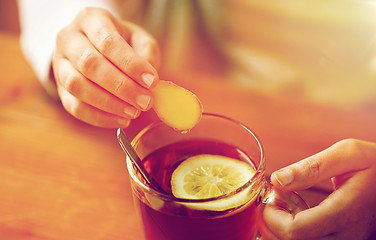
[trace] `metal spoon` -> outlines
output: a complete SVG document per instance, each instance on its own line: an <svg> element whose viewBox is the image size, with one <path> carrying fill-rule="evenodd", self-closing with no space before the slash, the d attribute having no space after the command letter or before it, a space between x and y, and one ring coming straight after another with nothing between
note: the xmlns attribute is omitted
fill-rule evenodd
<svg viewBox="0 0 376 240"><path fill-rule="evenodd" d="M167 194L167 193L158 183L147 171L144 166L141 160L132 146L125 133L123 129L119 128L117 131L117 136L119 143L123 150L133 162L137 169L141 174L146 183L152 187L153 189L165 194Z"/></svg>

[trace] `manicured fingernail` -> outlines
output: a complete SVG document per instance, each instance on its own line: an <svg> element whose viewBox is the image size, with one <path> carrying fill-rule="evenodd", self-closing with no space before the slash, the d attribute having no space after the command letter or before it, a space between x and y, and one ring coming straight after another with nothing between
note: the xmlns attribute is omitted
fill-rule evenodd
<svg viewBox="0 0 376 240"><path fill-rule="evenodd" d="M155 77L153 77L155 76L149 73L143 73L141 77L143 82L145 83L147 87L150 87L151 86L153 82Z"/></svg>
<svg viewBox="0 0 376 240"><path fill-rule="evenodd" d="M141 109L145 110L149 106L150 100L151 100L149 96L145 95L141 95L137 96L136 100L137 104L141 107Z"/></svg>
<svg viewBox="0 0 376 240"><path fill-rule="evenodd" d="M138 112L137 109L136 109L132 107L127 107L125 108L124 109L124 113L133 118L137 115Z"/></svg>
<svg viewBox="0 0 376 240"><path fill-rule="evenodd" d="M293 174L291 169L285 169L283 170L277 171L275 174L276 180L281 184L279 185L284 186L288 185L293 182Z"/></svg>

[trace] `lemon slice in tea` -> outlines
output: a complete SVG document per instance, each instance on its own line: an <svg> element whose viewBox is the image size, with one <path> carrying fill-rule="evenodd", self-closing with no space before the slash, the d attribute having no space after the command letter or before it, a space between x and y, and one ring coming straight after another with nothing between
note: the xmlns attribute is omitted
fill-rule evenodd
<svg viewBox="0 0 376 240"><path fill-rule="evenodd" d="M204 154L191 157L180 164L172 174L171 182L172 192L175 197L189 199L202 199L218 197L232 192L246 183L252 178L255 173L254 169L251 165L233 158L217 155L208 155ZM201 204L199 207L196 203L196 207L211 210L224 210L235 207L247 201L249 195L247 191L246 193L240 193L228 198L217 200L209 204Z"/></svg>
<svg viewBox="0 0 376 240"><path fill-rule="evenodd" d="M201 118L203 110L202 105L199 99L191 92L171 82L161 80L156 87L152 89L154 97L154 110L158 116L164 123L177 130L182 131L186 131L191 129L198 123Z"/></svg>

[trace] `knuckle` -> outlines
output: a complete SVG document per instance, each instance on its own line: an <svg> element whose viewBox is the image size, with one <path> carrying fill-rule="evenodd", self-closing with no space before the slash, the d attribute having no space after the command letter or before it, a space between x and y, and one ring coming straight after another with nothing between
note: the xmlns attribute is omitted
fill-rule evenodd
<svg viewBox="0 0 376 240"><path fill-rule="evenodd" d="M81 77L76 73L70 73L66 78L64 82L64 87L67 91L73 95L77 95L80 91L81 87Z"/></svg>
<svg viewBox="0 0 376 240"><path fill-rule="evenodd" d="M359 140L351 138L347 138L349 139L345 139L338 142L337 145L343 149L348 151L351 152L357 152L361 151L362 142Z"/></svg>
<svg viewBox="0 0 376 240"><path fill-rule="evenodd" d="M364 166L372 164L374 160L371 153L371 155L369 155L367 150L367 146L364 141L359 140L357 139L349 138L340 141L335 144L338 149L342 152L343 156L350 158L357 157L355 158L362 159L362 160L361 164Z"/></svg>
<svg viewBox="0 0 376 240"><path fill-rule="evenodd" d="M115 81L113 86L113 90L112 93L117 96L121 95L127 87L127 85L128 85L124 79L120 79L120 80Z"/></svg>
<svg viewBox="0 0 376 240"><path fill-rule="evenodd" d="M77 64L77 66L82 73L88 73L93 71L97 68L99 63L99 59L97 55L92 51L88 50L84 50L80 56L79 57Z"/></svg>
<svg viewBox="0 0 376 240"><path fill-rule="evenodd" d="M61 47L66 45L69 41L69 36L71 36L72 29L69 25L60 29L57 33L55 39L56 48L61 48Z"/></svg>
<svg viewBox="0 0 376 240"><path fill-rule="evenodd" d="M320 163L319 159L315 156L311 156L311 157L306 159L306 161L304 161L303 168L306 171L304 171L307 175L308 178L315 179L319 177L320 173Z"/></svg>
<svg viewBox="0 0 376 240"><path fill-rule="evenodd" d="M106 31L102 30L102 32L98 34L100 36L98 42L98 47L97 45L98 50L106 55L107 52L111 51L111 50L118 40L118 36L111 34Z"/></svg>

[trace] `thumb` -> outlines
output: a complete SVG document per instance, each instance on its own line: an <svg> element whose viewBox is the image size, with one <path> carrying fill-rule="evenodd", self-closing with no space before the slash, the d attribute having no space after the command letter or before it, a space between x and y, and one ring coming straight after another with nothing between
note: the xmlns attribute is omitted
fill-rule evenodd
<svg viewBox="0 0 376 240"><path fill-rule="evenodd" d="M345 173L351 171L355 171L363 169L369 166L370 162L367 158L368 156L364 154L365 151L371 143L353 139L347 139L336 143L330 147L314 155L274 172L271 176L271 183L277 187L281 187L287 190L302 190L310 187L322 181Z"/></svg>

